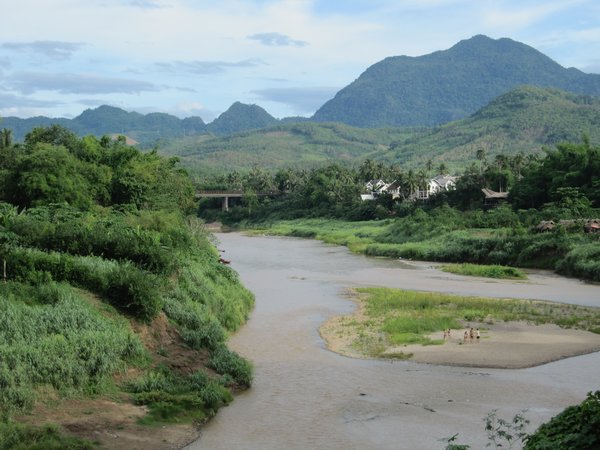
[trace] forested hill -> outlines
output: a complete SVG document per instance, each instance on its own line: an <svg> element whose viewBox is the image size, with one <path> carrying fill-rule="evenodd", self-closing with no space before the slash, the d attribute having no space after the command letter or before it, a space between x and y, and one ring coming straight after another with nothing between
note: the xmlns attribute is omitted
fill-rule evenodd
<svg viewBox="0 0 600 450"><path fill-rule="evenodd" d="M262 108L256 105L251 105L235 102L231 107L212 122L206 125L201 118L194 116L183 119L164 113L156 113L142 114L135 112L128 112L120 108L104 105L94 109L87 109L78 116L72 119L60 118L51 118L40 116L24 119L13 117L2 118L1 127L11 129L15 140L22 141L27 133L36 127L49 126L55 124L67 128L80 136L91 135L99 137L106 135L124 135L131 139L131 143L139 143L144 147L152 146L157 143L187 136L196 136L210 133L221 136L243 131L262 128L278 124L279 120L273 117ZM290 120L303 120L301 118Z"/></svg>
<svg viewBox="0 0 600 450"><path fill-rule="evenodd" d="M272 116L259 106L255 105L246 105L236 101L228 110L223 113L216 119L207 126L208 131L221 136L243 131L264 128L269 126L276 125L279 121Z"/></svg>
<svg viewBox="0 0 600 450"><path fill-rule="evenodd" d="M60 118L51 118L40 116L24 119L13 117L5 117L0 124L3 128L12 129L14 140L22 141L27 133L36 127L49 126L55 124L67 128L80 136L91 135L99 137L112 134L125 135L135 141L144 144L151 144L160 139L168 139L182 137L188 135L202 134L206 132L206 125L200 117L190 117L183 119L164 113L151 113L146 115L135 112L128 112L120 108L104 105L97 108L84 110L79 116L72 119Z"/></svg>
<svg viewBox="0 0 600 450"><path fill-rule="evenodd" d="M437 127L417 137L412 137L394 142L387 154L379 156L390 161L420 165L431 159L435 162L443 162L453 167L462 166L469 160L473 161L478 150L483 150L490 156L499 154L512 155L521 152L526 154L541 152L543 147L552 147L559 142L579 142L585 134L595 146L600 143L600 98L574 94L554 89L529 86L522 86L502 95L468 118Z"/></svg>
<svg viewBox="0 0 600 450"><path fill-rule="evenodd" d="M574 68L566 69L534 48L507 38L495 40L479 34L471 39L461 41L449 49L417 57L399 56L387 58L369 67L359 78L339 92L316 112L313 119L317 121L335 121L362 127L401 126L429 126L441 124L469 116L498 96L520 85L524 84L557 88L581 94L600 95L600 75L584 73Z"/></svg>
<svg viewBox="0 0 600 450"><path fill-rule="evenodd" d="M551 146L562 141L579 142L585 133L596 146L600 141L600 99L548 88L522 86L502 95L468 118L430 129L421 128L407 129L394 128L364 129L341 124L310 122L280 125L266 129L242 133L223 138L191 138L175 141L160 150L181 157L183 164L195 172L204 171L204 173L229 169L248 169L255 165L266 168L310 167L329 162L358 162L367 158L399 164L404 167L423 167L428 160L457 169L464 167L474 160L477 150L481 149L491 156L502 153L506 155L541 152L543 146Z"/></svg>

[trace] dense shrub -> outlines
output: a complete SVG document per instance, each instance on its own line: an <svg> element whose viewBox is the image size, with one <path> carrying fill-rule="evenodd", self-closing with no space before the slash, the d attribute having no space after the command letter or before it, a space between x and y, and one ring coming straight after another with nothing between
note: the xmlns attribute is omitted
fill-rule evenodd
<svg viewBox="0 0 600 450"><path fill-rule="evenodd" d="M0 450L90 450L98 447L89 441L73 437L64 436L60 431L57 426L51 425L45 425L41 427L27 426L11 422L0 423Z"/></svg>
<svg viewBox="0 0 600 450"><path fill-rule="evenodd" d="M251 385L253 373L253 369L251 364L236 353L224 346L220 346L212 352L209 362L209 365L220 374L225 374L230 375L237 384L248 387Z"/></svg>
<svg viewBox="0 0 600 450"><path fill-rule="evenodd" d="M101 295L114 306L135 317L145 321L153 319L160 311L162 307L162 300L160 296L161 287L158 278L127 263L117 263L90 257L76 257L65 253L49 252L28 248L5 248L0 251L0 256L7 261L7 274L9 278L19 281L39 282L51 279L59 281L67 281L86 288ZM46 274L49 276L40 278L40 274Z"/></svg>
<svg viewBox="0 0 600 450"><path fill-rule="evenodd" d="M590 242L590 243L579 245L570 250L564 258L557 264L557 271L566 275L578 277L595 281L600 281L600 242Z"/></svg>
<svg viewBox="0 0 600 450"><path fill-rule="evenodd" d="M541 425L535 432L526 438L524 449L529 450L564 449L595 449L600 448L600 391L588 394L587 398L581 404L569 407L546 423Z"/></svg>
<svg viewBox="0 0 600 450"><path fill-rule="evenodd" d="M133 393L136 403L150 406L150 414L149 421L160 421L167 422L174 421L181 417L192 415L196 420L213 415L220 406L231 401L232 397L228 389L211 378L204 371L196 371L188 375L178 374L165 367L160 367L154 371L129 383L127 387L129 391Z"/></svg>
<svg viewBox="0 0 600 450"><path fill-rule="evenodd" d="M120 265L112 270L108 277L108 283L106 289L103 294L111 304L133 316L145 321L151 321L162 309L163 301L159 294L160 286L159 288L158 280L134 267L126 265Z"/></svg>

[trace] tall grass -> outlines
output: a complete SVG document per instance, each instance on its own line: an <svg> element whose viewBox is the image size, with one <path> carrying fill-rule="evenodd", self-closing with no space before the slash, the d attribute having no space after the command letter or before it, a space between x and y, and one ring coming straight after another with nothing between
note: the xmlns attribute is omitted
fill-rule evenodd
<svg viewBox="0 0 600 450"><path fill-rule="evenodd" d="M90 450L98 447L95 444L87 440L66 436L54 425L45 425L40 427L23 425L13 422L0 423L0 450Z"/></svg>
<svg viewBox="0 0 600 450"><path fill-rule="evenodd" d="M157 369L129 383L127 389L133 393L134 401L139 404L147 405L150 411L149 415L142 419L142 423L148 424L161 423L170 423L191 420L200 421L214 415L219 407L228 403L233 399L229 389L210 377L200 369L187 375L177 373L165 367L158 367Z"/></svg>
<svg viewBox="0 0 600 450"><path fill-rule="evenodd" d="M526 275L519 269L512 267L497 265L478 265L465 263L463 264L456 264L444 265L439 268L443 271L462 275L504 279L527 279Z"/></svg>
<svg viewBox="0 0 600 450"><path fill-rule="evenodd" d="M19 281L38 283L52 280L69 282L88 289L101 295L110 303L124 312L132 316L145 321L150 321L161 311L162 305L160 279L154 275L146 272L128 262L116 262L94 257L80 257L58 252L46 252L38 249L17 247L6 247L0 250L0 255L7 263L7 274L9 278Z"/></svg>
<svg viewBox="0 0 600 450"><path fill-rule="evenodd" d="M97 393L110 383L111 376L116 372L125 368L127 363L138 361L146 353L139 339L132 334L126 321L109 318L95 310L68 285L53 284L49 286L32 287L22 290L14 282L0 285L0 387L0 411L4 417L9 417L12 413L29 410L35 400L37 387L47 385L64 394L72 392ZM24 298L22 294L34 296Z"/></svg>
<svg viewBox="0 0 600 450"><path fill-rule="evenodd" d="M600 280L599 247L600 243L597 236L560 231L553 233L537 233L530 231L520 222L517 214L511 211L469 212L462 214L451 208L441 206L428 213L419 209L405 217L378 221L358 222L346 222L338 220L316 219L303 219L275 222L259 231L271 234L310 237L334 244L347 246L350 250L371 256L462 263L555 269L564 274L596 281ZM501 219L506 214L506 220Z"/></svg>

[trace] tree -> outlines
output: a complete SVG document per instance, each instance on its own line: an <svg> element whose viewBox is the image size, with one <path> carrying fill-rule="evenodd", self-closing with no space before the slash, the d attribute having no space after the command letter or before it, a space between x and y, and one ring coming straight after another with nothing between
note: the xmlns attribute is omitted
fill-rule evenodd
<svg viewBox="0 0 600 450"><path fill-rule="evenodd" d="M11 129L3 128L0 132L0 149L4 149L8 148L12 146L12 131Z"/></svg>
<svg viewBox="0 0 600 450"><path fill-rule="evenodd" d="M54 124L48 127L38 127L26 134L24 141L25 145L29 148L33 148L37 143L44 143L59 146L63 146L70 151L74 151L79 144L79 140L75 134L66 128L56 124Z"/></svg>
<svg viewBox="0 0 600 450"><path fill-rule="evenodd" d="M68 152L67 148L44 143L37 143L28 151L18 156L15 169L7 186L7 197L13 203L23 207L28 207L50 203L67 203L73 206L84 208L90 207L92 200L92 191L89 183L82 174L84 167L80 161Z"/></svg>

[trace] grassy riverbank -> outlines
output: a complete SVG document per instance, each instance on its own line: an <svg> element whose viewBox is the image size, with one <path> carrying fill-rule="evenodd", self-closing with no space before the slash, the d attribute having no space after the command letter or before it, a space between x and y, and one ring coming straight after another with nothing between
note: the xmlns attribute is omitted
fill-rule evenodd
<svg viewBox="0 0 600 450"><path fill-rule="evenodd" d="M390 357L390 349L414 344L425 345L444 345L443 332L448 329L461 330L476 322L486 328L498 322L520 322L538 325L545 324L554 324L566 329L578 329L600 334L600 309L547 302L527 300L499 299L460 296L440 293L419 292L385 288L361 288L356 290L359 306L358 310L353 315L337 319L334 326L327 331L327 336L348 339L354 350L363 355L371 357ZM409 357L406 353L396 352L397 357Z"/></svg>
<svg viewBox="0 0 600 450"><path fill-rule="evenodd" d="M568 232L564 229L551 233L538 233L517 218L513 211L492 211L488 213L478 212L461 214L452 208L441 207L427 213L419 209L404 217L375 221L351 222L333 219L302 219L279 221L266 224L250 225L251 231L270 234L314 238L328 243L347 246L351 251L372 256L483 265L498 265L516 267L550 269L562 274L600 282L600 236L581 232ZM498 222L505 213L511 217L510 223ZM481 276L495 275L497 270L479 272ZM505 223L501 227L496 223Z"/></svg>
<svg viewBox="0 0 600 450"><path fill-rule="evenodd" d="M161 158L156 152L141 153L118 139L86 137L81 139L59 126L32 130L23 144L3 146L0 164L0 260L4 265L0 296L0 448L87 448L90 443L70 444L60 436L61 432L112 448L155 449L186 445L198 432L196 427L232 399L233 393L248 387L252 379L252 365L226 347L228 336L246 321L255 299L241 284L235 272L221 262L211 236L194 216L194 192L191 181L174 159ZM57 426L38 428L47 422Z"/></svg>

